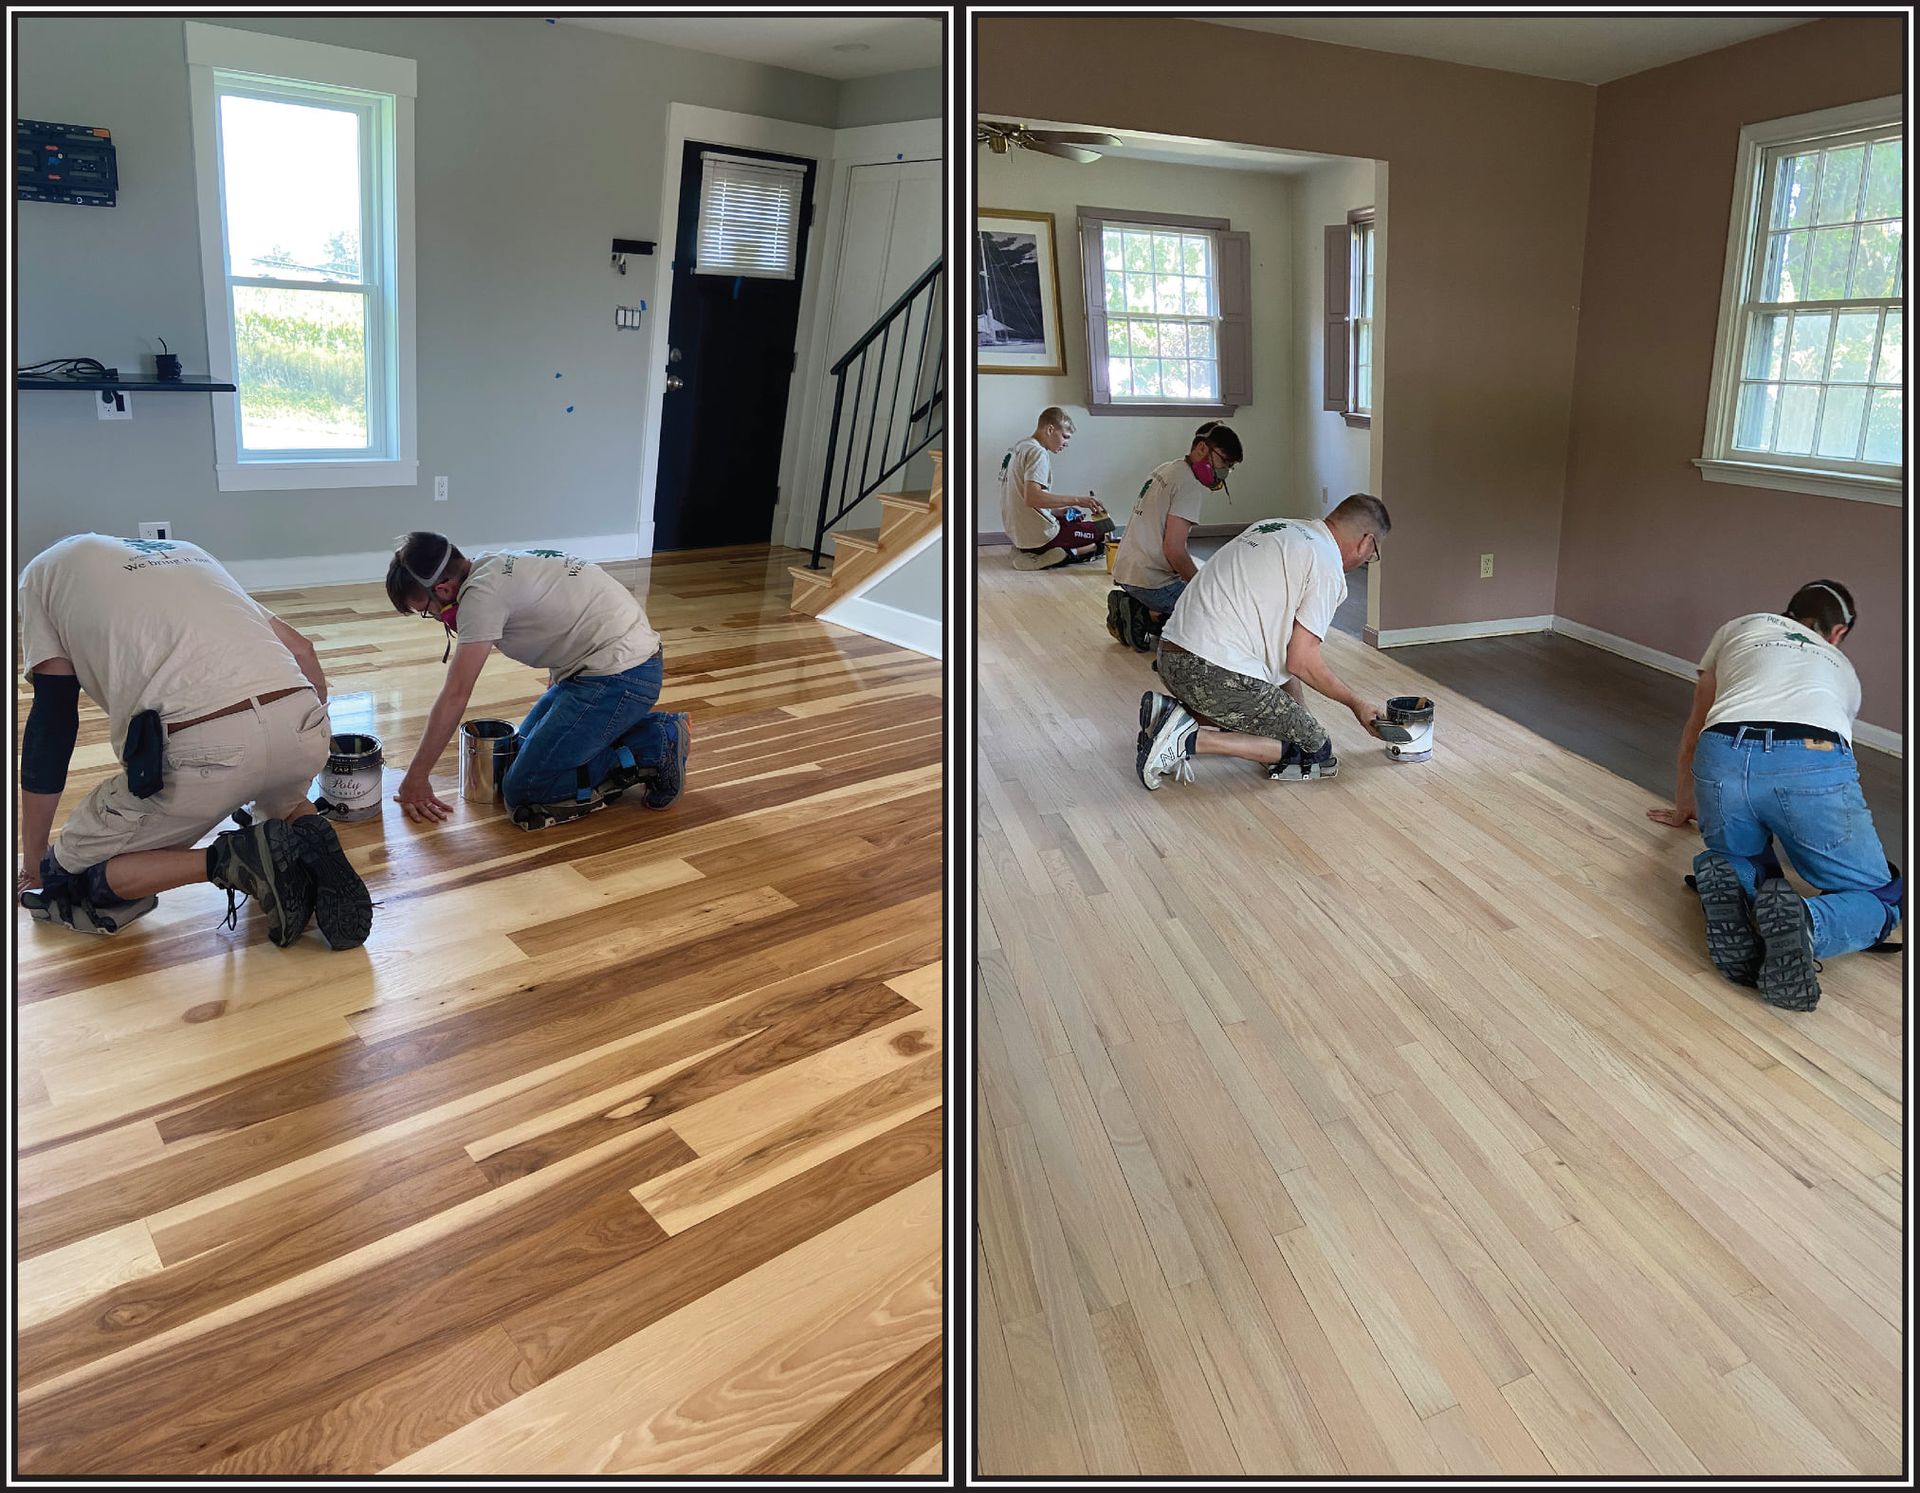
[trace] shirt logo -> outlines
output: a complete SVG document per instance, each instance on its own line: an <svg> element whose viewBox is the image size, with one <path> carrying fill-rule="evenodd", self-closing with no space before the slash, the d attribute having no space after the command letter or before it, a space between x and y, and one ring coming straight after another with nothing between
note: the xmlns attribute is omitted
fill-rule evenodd
<svg viewBox="0 0 1920 1493"><path fill-rule="evenodd" d="M129 548L140 554L151 555L170 552L177 547L173 542L161 540L137 539L128 539L123 541Z"/></svg>
<svg viewBox="0 0 1920 1493"><path fill-rule="evenodd" d="M1272 534L1290 528L1291 524L1283 520L1277 520L1253 526L1253 532L1257 534Z"/></svg>

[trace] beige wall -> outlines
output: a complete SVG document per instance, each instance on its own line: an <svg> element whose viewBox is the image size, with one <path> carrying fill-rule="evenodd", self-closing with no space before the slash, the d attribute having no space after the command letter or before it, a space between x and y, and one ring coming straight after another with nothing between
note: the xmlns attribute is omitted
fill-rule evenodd
<svg viewBox="0 0 1920 1493"><path fill-rule="evenodd" d="M1324 409L1324 338L1320 332L1325 274L1324 228L1345 222L1350 210L1374 205L1383 210L1375 232L1385 240L1384 202L1376 203L1376 163L1362 159L1318 166L1291 179L1294 213L1294 278L1297 333L1295 340L1295 485L1303 500L1298 515L1320 517L1350 493L1371 491L1372 442L1369 427L1350 428L1340 413ZM1376 272L1376 289L1385 278Z"/></svg>
<svg viewBox="0 0 1920 1493"><path fill-rule="evenodd" d="M1904 721L1903 509L1848 500L1707 483L1690 463L1701 454L1739 130L1746 124L1902 92L1904 33L1901 18L1828 19L1646 73L1600 88L1561 559L1560 614L1670 654L1698 658L1715 628L1732 615L1781 606L1803 580L1832 575L1853 589L1863 617L1859 637L1847 646L1863 684L1862 720L1899 731Z"/></svg>
<svg viewBox="0 0 1920 1493"><path fill-rule="evenodd" d="M1185 453L1199 417L1191 415L1089 415L1085 294L1080 278L1076 220L1081 206L1229 218L1233 229L1248 232L1252 263L1253 401L1229 419L1245 448L1247 461L1232 480L1232 493L1210 495L1201 522L1209 524L1242 523L1280 514L1300 512L1293 453L1294 364L1293 249L1287 179L1281 175L1108 158L1082 165L1018 149L1004 157L978 153L978 202L984 207L1053 214L1060 276L1061 320L1067 367L1064 377L983 373L978 380L980 450L975 473L977 529L1002 532L998 477L1001 458L1010 445L1032 432L1037 411L1056 404L1075 417L1075 440L1053 463L1054 488L1061 493L1095 492L1118 516L1127 510L1153 467Z"/></svg>
<svg viewBox="0 0 1920 1493"><path fill-rule="evenodd" d="M990 117L1039 117L1386 161L1392 181L1391 326L1382 372L1383 423L1391 423L1378 482L1396 522L1380 575L1381 627L1391 629L1554 612L1594 100L1585 86L1203 25L1183 18L988 16L978 21L978 108ZM1168 59L1195 57L1210 38L1200 86L1169 82ZM1496 552L1495 578L1477 580L1479 553Z"/></svg>

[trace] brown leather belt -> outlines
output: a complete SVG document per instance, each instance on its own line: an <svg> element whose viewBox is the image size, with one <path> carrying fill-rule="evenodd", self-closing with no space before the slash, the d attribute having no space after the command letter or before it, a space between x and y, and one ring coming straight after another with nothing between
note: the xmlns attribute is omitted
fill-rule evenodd
<svg viewBox="0 0 1920 1493"><path fill-rule="evenodd" d="M186 721L169 723L166 732L170 735L188 728L247 710L255 704L265 705L312 687L304 684L271 692L261 696L242 700L230 706L201 717Z"/></svg>

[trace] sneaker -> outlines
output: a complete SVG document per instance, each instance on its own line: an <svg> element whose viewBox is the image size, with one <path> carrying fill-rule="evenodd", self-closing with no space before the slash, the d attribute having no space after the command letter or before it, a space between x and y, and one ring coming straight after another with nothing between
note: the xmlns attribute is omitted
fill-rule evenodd
<svg viewBox="0 0 1920 1493"><path fill-rule="evenodd" d="M1287 743L1282 759L1266 768L1266 777L1272 781L1291 782L1327 779L1337 776L1339 765L1330 737L1317 752L1308 753L1293 743Z"/></svg>
<svg viewBox="0 0 1920 1493"><path fill-rule="evenodd" d="M293 828L283 820L271 819L247 823L241 828L218 835L213 843L211 883L229 892L228 926L236 926L238 911L236 896L247 896L266 913L270 940L278 947L288 947L300 937L315 909L315 875L302 861Z"/></svg>
<svg viewBox="0 0 1920 1493"><path fill-rule="evenodd" d="M1164 721L1168 712L1177 707L1178 702L1170 696L1152 691L1142 693L1139 711L1140 729L1136 739L1137 752L1145 751L1152 736Z"/></svg>
<svg viewBox="0 0 1920 1493"><path fill-rule="evenodd" d="M365 883L351 865L329 820L315 813L301 817L290 825L301 859L313 875L317 891L316 919L323 937L333 950L359 947L370 936L372 921L372 901Z"/></svg>
<svg viewBox="0 0 1920 1493"><path fill-rule="evenodd" d="M683 712L672 715L675 736L667 757L656 769L654 779L642 800L649 809L665 809L673 803L683 790L686 765L690 750L691 732L690 717Z"/></svg>
<svg viewBox="0 0 1920 1493"><path fill-rule="evenodd" d="M1066 563L1069 558L1064 550L1056 546L1036 553L1016 549L1012 558L1012 568L1018 571L1033 571L1047 569Z"/></svg>
<svg viewBox="0 0 1920 1493"><path fill-rule="evenodd" d="M1754 905L1754 922L1764 946L1764 956L1757 972L1758 994L1771 1005L1794 1011L1813 1011L1821 993L1816 976L1821 966L1813 957L1811 916L1802 897L1783 879L1770 879L1760 886Z"/></svg>
<svg viewBox="0 0 1920 1493"><path fill-rule="evenodd" d="M1189 783L1193 780L1192 761L1197 743L1198 725L1194 717L1175 700L1167 710L1156 712L1154 728L1143 731L1137 748L1136 767L1143 786L1151 791L1158 788L1169 774ZM1146 717L1150 695L1142 701L1142 717Z"/></svg>
<svg viewBox="0 0 1920 1493"><path fill-rule="evenodd" d="M1707 950L1716 969L1728 980L1749 988L1756 985L1764 950L1760 938L1755 931L1738 874L1730 861L1718 854L1704 854L1696 874L1688 879L1698 896L1705 919Z"/></svg>

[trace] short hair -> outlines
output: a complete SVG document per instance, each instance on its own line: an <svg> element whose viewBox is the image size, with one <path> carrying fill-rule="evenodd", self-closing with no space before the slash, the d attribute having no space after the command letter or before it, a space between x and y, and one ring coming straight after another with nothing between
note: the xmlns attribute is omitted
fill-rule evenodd
<svg viewBox="0 0 1920 1493"><path fill-rule="evenodd" d="M1217 447L1229 461L1238 464L1244 460L1242 444L1236 433L1226 423L1218 421L1207 421L1195 430L1192 443L1208 442Z"/></svg>
<svg viewBox="0 0 1920 1493"><path fill-rule="evenodd" d="M429 580L435 583L457 572L466 559L447 536L432 531L416 531L398 539L386 580L386 590L391 603L401 614L416 613L429 594Z"/></svg>
<svg viewBox="0 0 1920 1493"><path fill-rule="evenodd" d="M1070 431L1075 428L1073 419L1061 407L1048 407L1041 412L1036 423L1036 428L1050 425Z"/></svg>
<svg viewBox="0 0 1920 1493"><path fill-rule="evenodd" d="M1804 583L1795 593L1783 613L1824 633L1836 626L1846 626L1851 630L1858 619L1851 593L1842 583L1830 579Z"/></svg>
<svg viewBox="0 0 1920 1493"><path fill-rule="evenodd" d="M1371 533L1378 537L1386 535L1390 530L1391 525L1387 506L1377 497L1362 492L1350 495L1332 510L1327 519L1328 523L1339 522L1343 526Z"/></svg>

